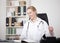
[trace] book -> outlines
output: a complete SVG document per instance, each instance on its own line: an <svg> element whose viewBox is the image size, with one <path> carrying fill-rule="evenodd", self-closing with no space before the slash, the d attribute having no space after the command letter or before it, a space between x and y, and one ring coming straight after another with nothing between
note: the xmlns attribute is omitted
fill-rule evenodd
<svg viewBox="0 0 60 43"><path fill-rule="evenodd" d="M23 6L21 6L21 16L23 16Z"/></svg>
<svg viewBox="0 0 60 43"><path fill-rule="evenodd" d="M12 33L9 34L13 34L12 31L13 33L13 28L12 27L10 32Z"/></svg>
<svg viewBox="0 0 60 43"><path fill-rule="evenodd" d="M14 28L14 34L16 34L16 28Z"/></svg>
<svg viewBox="0 0 60 43"><path fill-rule="evenodd" d="M23 11L26 12L26 6L23 6Z"/></svg>
<svg viewBox="0 0 60 43"><path fill-rule="evenodd" d="M8 34L8 28L6 28L6 34Z"/></svg>
<svg viewBox="0 0 60 43"><path fill-rule="evenodd" d="M9 26L9 18L7 16L6 21L6 26Z"/></svg>
<svg viewBox="0 0 60 43"><path fill-rule="evenodd" d="M23 15L26 15L26 6L23 6Z"/></svg>
<svg viewBox="0 0 60 43"><path fill-rule="evenodd" d="M13 23L16 22L16 18L12 17L12 26L16 25Z"/></svg>
<svg viewBox="0 0 60 43"><path fill-rule="evenodd" d="M8 34L11 34L11 30L12 29L8 28Z"/></svg>
<svg viewBox="0 0 60 43"><path fill-rule="evenodd" d="M22 7L18 6L18 16L22 15L21 14L21 8Z"/></svg>

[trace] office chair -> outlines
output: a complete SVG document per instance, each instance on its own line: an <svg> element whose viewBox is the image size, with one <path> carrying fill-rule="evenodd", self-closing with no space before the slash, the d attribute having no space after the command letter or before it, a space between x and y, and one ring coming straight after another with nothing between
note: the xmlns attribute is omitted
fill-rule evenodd
<svg viewBox="0 0 60 43"><path fill-rule="evenodd" d="M48 26L49 25L48 18L46 13L41 13L37 14L37 16L47 22Z"/></svg>
<svg viewBox="0 0 60 43"><path fill-rule="evenodd" d="M48 18L46 13L40 13L36 15L43 20L49 25ZM42 37L46 38L45 35Z"/></svg>
<svg viewBox="0 0 60 43"><path fill-rule="evenodd" d="M46 13L38 13L37 16L38 17L45 21L45 23L46 21L49 26L48 18ZM46 43L46 39L45 41L46 38L45 33L43 36L44 40L42 39L41 38L40 43Z"/></svg>
<svg viewBox="0 0 60 43"><path fill-rule="evenodd" d="M40 43L56 43L56 37L46 37L45 34L43 36L44 40L42 39L41 38ZM38 17L45 21L46 21L46 22L48 25L49 27L49 23L48 18L46 13L40 13L36 15L38 16Z"/></svg>

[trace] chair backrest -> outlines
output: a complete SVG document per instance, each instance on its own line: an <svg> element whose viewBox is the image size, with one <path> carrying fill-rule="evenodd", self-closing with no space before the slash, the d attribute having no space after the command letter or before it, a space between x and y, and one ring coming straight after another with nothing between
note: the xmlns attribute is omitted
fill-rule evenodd
<svg viewBox="0 0 60 43"><path fill-rule="evenodd" d="M46 21L49 26L48 18L46 13L38 13L37 16L42 19Z"/></svg>
<svg viewBox="0 0 60 43"><path fill-rule="evenodd" d="M47 22L48 26L49 25L48 18L46 13L38 13L37 16L43 20ZM44 39L46 39L45 33L43 36Z"/></svg>

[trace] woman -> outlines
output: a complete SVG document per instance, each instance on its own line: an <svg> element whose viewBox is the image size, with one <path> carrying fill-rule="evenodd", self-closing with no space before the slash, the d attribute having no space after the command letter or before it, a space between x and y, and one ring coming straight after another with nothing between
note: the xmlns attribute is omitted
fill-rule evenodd
<svg viewBox="0 0 60 43"><path fill-rule="evenodd" d="M24 25L23 30L21 36L21 41L22 39L21 43L40 43L40 41L43 35L45 34L46 36L50 36L47 23L43 20L42 19L37 17L37 11L35 7L33 6L31 6L27 8L27 14L29 15L29 19Z"/></svg>

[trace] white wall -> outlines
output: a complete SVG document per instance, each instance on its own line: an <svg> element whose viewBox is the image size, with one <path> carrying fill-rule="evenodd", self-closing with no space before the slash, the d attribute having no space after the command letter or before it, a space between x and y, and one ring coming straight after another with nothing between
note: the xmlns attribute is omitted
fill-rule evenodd
<svg viewBox="0 0 60 43"><path fill-rule="evenodd" d="M60 0L31 0L31 5L35 6L37 8L37 12L40 13L47 13L50 25L51 26L55 27L54 28L54 30L56 37L60 37L60 18L59 20L60 16Z"/></svg>
<svg viewBox="0 0 60 43"><path fill-rule="evenodd" d="M6 19L5 20L6 16L6 7L5 9L6 2L5 4L6 0L0 0L0 39L5 39L6 29L5 23Z"/></svg>

